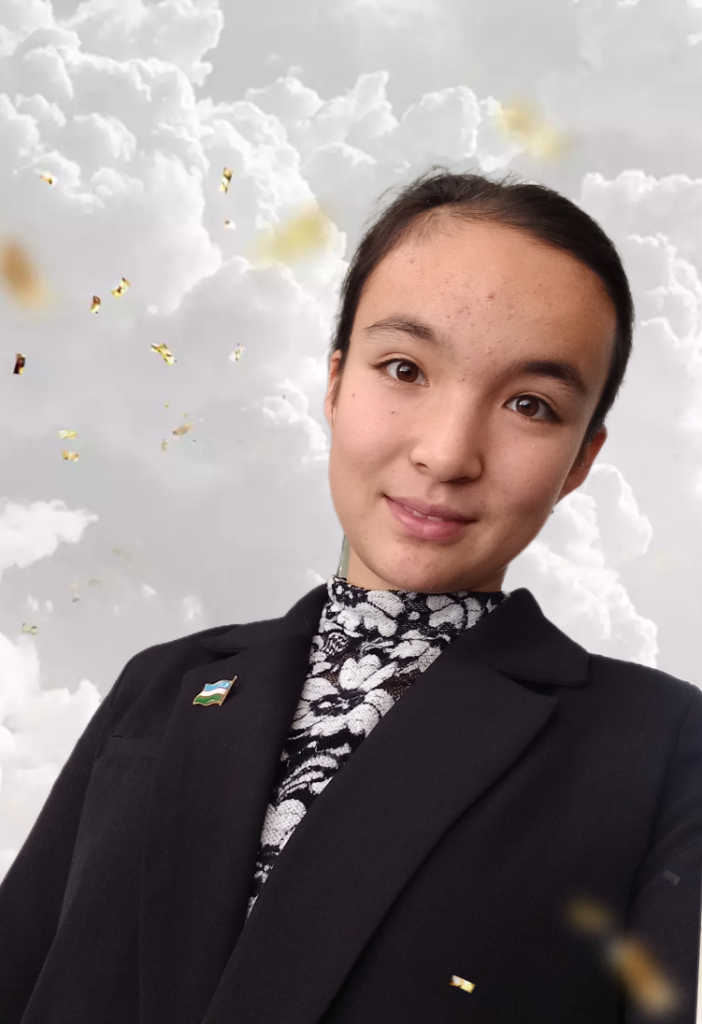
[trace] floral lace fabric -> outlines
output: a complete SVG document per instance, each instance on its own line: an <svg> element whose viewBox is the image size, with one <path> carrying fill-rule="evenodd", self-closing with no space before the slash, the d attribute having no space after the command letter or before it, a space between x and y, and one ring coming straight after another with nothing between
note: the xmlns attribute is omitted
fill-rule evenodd
<svg viewBox="0 0 702 1024"><path fill-rule="evenodd" d="M327 581L328 596L311 649L308 673L281 758L273 792L265 817L247 912L247 919L278 856L313 801L367 735L415 680L462 631L472 626L509 596L508 592L472 592L467 590L442 594L372 590L358 587L335 575Z"/></svg>

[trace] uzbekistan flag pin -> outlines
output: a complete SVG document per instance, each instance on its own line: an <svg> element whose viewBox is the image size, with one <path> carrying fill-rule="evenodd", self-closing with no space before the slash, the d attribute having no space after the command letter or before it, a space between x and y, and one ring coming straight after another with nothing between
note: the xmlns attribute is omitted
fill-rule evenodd
<svg viewBox="0 0 702 1024"><path fill-rule="evenodd" d="M233 684L236 680L238 676L234 676L231 680L221 680L214 683L210 683L206 684L202 691L195 697L193 704L206 706L212 704L217 704L221 705Z"/></svg>

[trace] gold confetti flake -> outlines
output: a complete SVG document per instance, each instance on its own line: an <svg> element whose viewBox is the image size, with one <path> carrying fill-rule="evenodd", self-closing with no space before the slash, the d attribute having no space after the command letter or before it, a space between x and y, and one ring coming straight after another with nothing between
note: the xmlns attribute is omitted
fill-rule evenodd
<svg viewBox="0 0 702 1024"><path fill-rule="evenodd" d="M35 306L40 305L44 300L46 296L45 288L40 281L39 276L25 248L13 240L6 240L0 247L0 272L9 291L16 300L24 305Z"/></svg>
<svg viewBox="0 0 702 1024"><path fill-rule="evenodd" d="M245 347L240 345L234 350L234 356L236 361L240 360Z"/></svg>
<svg viewBox="0 0 702 1024"><path fill-rule="evenodd" d="M99 313L101 305L101 297L94 295L92 297L92 303L90 309L90 313Z"/></svg>
<svg viewBox="0 0 702 1024"><path fill-rule="evenodd" d="M265 261L293 262L320 251L324 248L330 236L331 222L317 207L312 207L291 218L279 227L270 232L267 237L258 242L252 258Z"/></svg>
<svg viewBox="0 0 702 1024"><path fill-rule="evenodd" d="M163 451L167 451L168 449L168 439L163 439L161 443L161 450Z"/></svg>
<svg viewBox="0 0 702 1024"><path fill-rule="evenodd" d="M472 992L476 985L464 979L454 975L451 978L450 984L453 986L458 987L466 991Z"/></svg>
<svg viewBox="0 0 702 1024"><path fill-rule="evenodd" d="M584 897L571 900L566 909L567 918L571 925L583 933L595 936L603 936L611 933L615 926L615 918L611 911L603 904L588 897Z"/></svg>
<svg viewBox="0 0 702 1024"><path fill-rule="evenodd" d="M77 462L79 458L79 453L63 450L62 455L63 460L74 462Z"/></svg>
<svg viewBox="0 0 702 1024"><path fill-rule="evenodd" d="M680 993L660 968L648 947L638 939L630 937L618 940L610 944L608 951L608 958L635 1002L649 1014L667 1014L678 1007L680 1000Z"/></svg>
<svg viewBox="0 0 702 1024"><path fill-rule="evenodd" d="M16 359L13 374L23 374L25 366L26 360L25 356L20 353L16 353Z"/></svg>
<svg viewBox="0 0 702 1024"><path fill-rule="evenodd" d="M69 586L69 588L72 593L72 602L76 602L82 600L78 592L79 588L79 583L72 582Z"/></svg>
<svg viewBox="0 0 702 1024"><path fill-rule="evenodd" d="M646 1012L652 1014L666 1013L679 1005L680 993L658 964L650 949L639 939L624 935L611 910L603 904L588 897L580 897L567 904L567 917L572 926L595 939L611 969L628 991L631 999Z"/></svg>
<svg viewBox="0 0 702 1024"><path fill-rule="evenodd" d="M117 547L112 547L112 553L117 556L124 560L131 561L131 555L124 549Z"/></svg>
<svg viewBox="0 0 702 1024"><path fill-rule="evenodd" d="M40 176L41 180L46 181L49 185L54 186L56 181L53 175L47 172L43 172Z"/></svg>
<svg viewBox="0 0 702 1024"><path fill-rule="evenodd" d="M564 156L572 146L572 139L548 125L531 102L521 100L517 100L501 108L498 118L501 125L508 135L520 142L537 158L554 159Z"/></svg>
<svg viewBox="0 0 702 1024"><path fill-rule="evenodd" d="M193 424L186 424L176 428L172 431L173 435L181 436L189 432L193 428Z"/></svg>
<svg viewBox="0 0 702 1024"><path fill-rule="evenodd" d="M222 178L220 184L220 189L223 193L227 193L229 188L230 183L232 179L232 170L225 166L223 171Z"/></svg>
<svg viewBox="0 0 702 1024"><path fill-rule="evenodd" d="M176 361L169 349L163 342L162 344L158 345L151 344L150 349L151 351L161 355L165 362L169 365L173 365Z"/></svg>
<svg viewBox="0 0 702 1024"><path fill-rule="evenodd" d="M21 633L28 633L32 635L36 635L38 627L34 625L29 625L23 622L21 629Z"/></svg>
<svg viewBox="0 0 702 1024"><path fill-rule="evenodd" d="M114 297L118 298L122 296L131 285L130 281L123 277L122 277L119 285L115 288L111 290Z"/></svg>
<svg viewBox="0 0 702 1024"><path fill-rule="evenodd" d="M73 430L60 430L58 435L60 439L74 439L77 435L77 431Z"/></svg>

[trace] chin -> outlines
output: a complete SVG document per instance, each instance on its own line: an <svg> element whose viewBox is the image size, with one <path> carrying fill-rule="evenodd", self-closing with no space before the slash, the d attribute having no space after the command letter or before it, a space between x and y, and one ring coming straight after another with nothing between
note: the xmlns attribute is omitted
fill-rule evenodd
<svg viewBox="0 0 702 1024"><path fill-rule="evenodd" d="M372 570L373 576L385 582L390 589L423 593L441 593L459 589L468 589L455 584L446 573L442 574L439 570L423 570L415 564L406 566L385 567L380 565Z"/></svg>

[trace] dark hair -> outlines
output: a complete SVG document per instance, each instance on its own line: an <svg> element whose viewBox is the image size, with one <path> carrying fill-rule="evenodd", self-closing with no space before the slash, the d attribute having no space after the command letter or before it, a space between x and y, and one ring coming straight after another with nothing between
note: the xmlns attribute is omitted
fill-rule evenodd
<svg viewBox="0 0 702 1024"><path fill-rule="evenodd" d="M595 220L559 192L540 184L509 182L509 174L497 182L473 173L452 174L444 167L435 165L404 188L364 235L351 261L340 291L341 306L329 356L338 350L342 351L332 399L335 404L348 353L354 320L365 283L383 258L408 237L422 236L437 217L449 216L467 220L489 221L518 228L532 236L573 255L599 276L616 309L617 327L609 373L601 397L588 425L580 451L580 457L602 427L620 389L631 353L634 322L634 305L627 277L615 246Z"/></svg>

